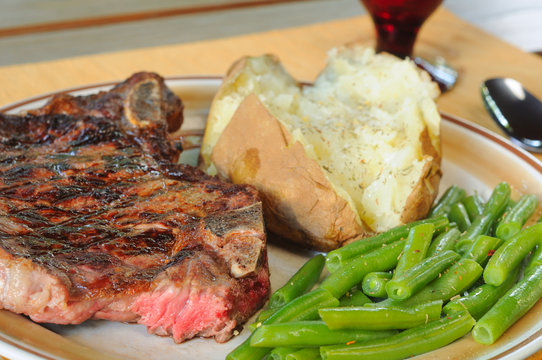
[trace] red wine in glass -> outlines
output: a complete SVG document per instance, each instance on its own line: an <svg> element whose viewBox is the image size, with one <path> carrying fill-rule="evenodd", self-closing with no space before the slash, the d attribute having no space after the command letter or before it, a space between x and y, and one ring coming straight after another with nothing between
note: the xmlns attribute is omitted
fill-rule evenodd
<svg viewBox="0 0 542 360"><path fill-rule="evenodd" d="M380 52L384 51L395 55L402 58L412 57L413 49L418 32L425 21L439 6L443 0L361 0L361 1L372 17L375 26L377 38L376 51ZM457 77L457 72L446 64L441 58L437 63L432 63L420 58L416 57L413 59L419 66L427 71L443 92L452 88L456 81Z"/></svg>
<svg viewBox="0 0 542 360"><path fill-rule="evenodd" d="M377 35L377 40L376 51L379 52L383 51L388 52L400 57L404 58L412 55L413 46L420 28L425 21L438 7L442 2L442 0L361 0L373 19Z"/></svg>

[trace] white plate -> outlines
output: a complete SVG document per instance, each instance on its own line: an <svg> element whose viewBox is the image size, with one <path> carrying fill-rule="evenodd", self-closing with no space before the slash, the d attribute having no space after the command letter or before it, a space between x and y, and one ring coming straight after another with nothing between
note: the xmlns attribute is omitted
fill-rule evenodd
<svg viewBox="0 0 542 360"><path fill-rule="evenodd" d="M208 339L196 339L180 344L174 344L171 339L146 334L145 326L104 321L88 321L78 326L38 325L23 316L0 310L0 354L12 360L23 359L59 359L63 360L82 359L196 359L200 360L221 359L245 339L248 334L247 329L226 344L218 344ZM443 175L440 191L455 183L471 193L476 191L486 199L499 181L506 181L521 192L535 193L542 200L542 164L529 154L517 148L508 141L473 124L449 115L443 115L442 130L443 160ZM486 346L475 343L469 335L442 349L417 357L423 359L522 359L542 348L542 301L540 301L493 346ZM219 77L176 77L167 79L167 84L182 98L185 105L185 121L180 132L201 134L212 98L221 82ZM270 243L269 256L272 288L276 289L304 263L310 253L295 247L285 248ZM0 110L13 113L42 106L51 93L6 106ZM112 84L98 84L70 90L70 93L85 94L108 89ZM196 159L197 149L186 151L185 161L192 162Z"/></svg>

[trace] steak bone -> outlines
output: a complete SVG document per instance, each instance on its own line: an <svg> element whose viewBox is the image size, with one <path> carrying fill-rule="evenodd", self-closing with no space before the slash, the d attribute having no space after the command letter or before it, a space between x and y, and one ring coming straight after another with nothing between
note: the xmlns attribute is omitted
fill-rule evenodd
<svg viewBox="0 0 542 360"><path fill-rule="evenodd" d="M266 243L264 237L262 204L259 202L250 206L225 212L215 216L211 215L205 218L205 226L212 234L211 238L206 243L213 244L227 263L229 267L230 273L234 278L239 278L253 274L259 266L259 262Z"/></svg>

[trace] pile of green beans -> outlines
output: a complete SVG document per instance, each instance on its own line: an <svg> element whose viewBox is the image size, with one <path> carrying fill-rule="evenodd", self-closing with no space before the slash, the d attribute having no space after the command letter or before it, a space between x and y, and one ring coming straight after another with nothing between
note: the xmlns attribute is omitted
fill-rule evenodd
<svg viewBox="0 0 542 360"><path fill-rule="evenodd" d="M404 359L440 348L464 336L472 330L473 339L482 344L492 344L542 297L542 217L535 215L539 202L535 195L524 195L514 202L510 197L511 187L505 182L496 185L487 201L478 194L468 195L465 190L455 185L450 187L431 209L428 218L394 228L368 239L360 239L342 248L312 258L278 290L271 295L267 308L262 310L250 328L253 332L246 341L227 356L227 360L287 359L296 360L323 359ZM328 271L321 282L324 265Z"/></svg>

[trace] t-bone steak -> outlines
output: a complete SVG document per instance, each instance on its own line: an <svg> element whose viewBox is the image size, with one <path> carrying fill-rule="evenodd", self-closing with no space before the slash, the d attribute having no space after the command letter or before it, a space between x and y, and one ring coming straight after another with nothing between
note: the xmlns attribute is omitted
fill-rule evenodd
<svg viewBox="0 0 542 360"><path fill-rule="evenodd" d="M87 96L58 95L42 108L19 115L0 114L0 307L18 313L25 314L35 321L62 324L78 324L88 319L104 319L145 324L150 333L172 336L176 343L196 336L214 337L217 342L227 341L237 327L263 305L269 295L269 275L261 203L257 191L249 186L224 183L190 166L176 164L181 148L168 139L168 133L179 128L182 121L182 102L165 86L163 78L151 73L138 73L109 91Z"/></svg>

